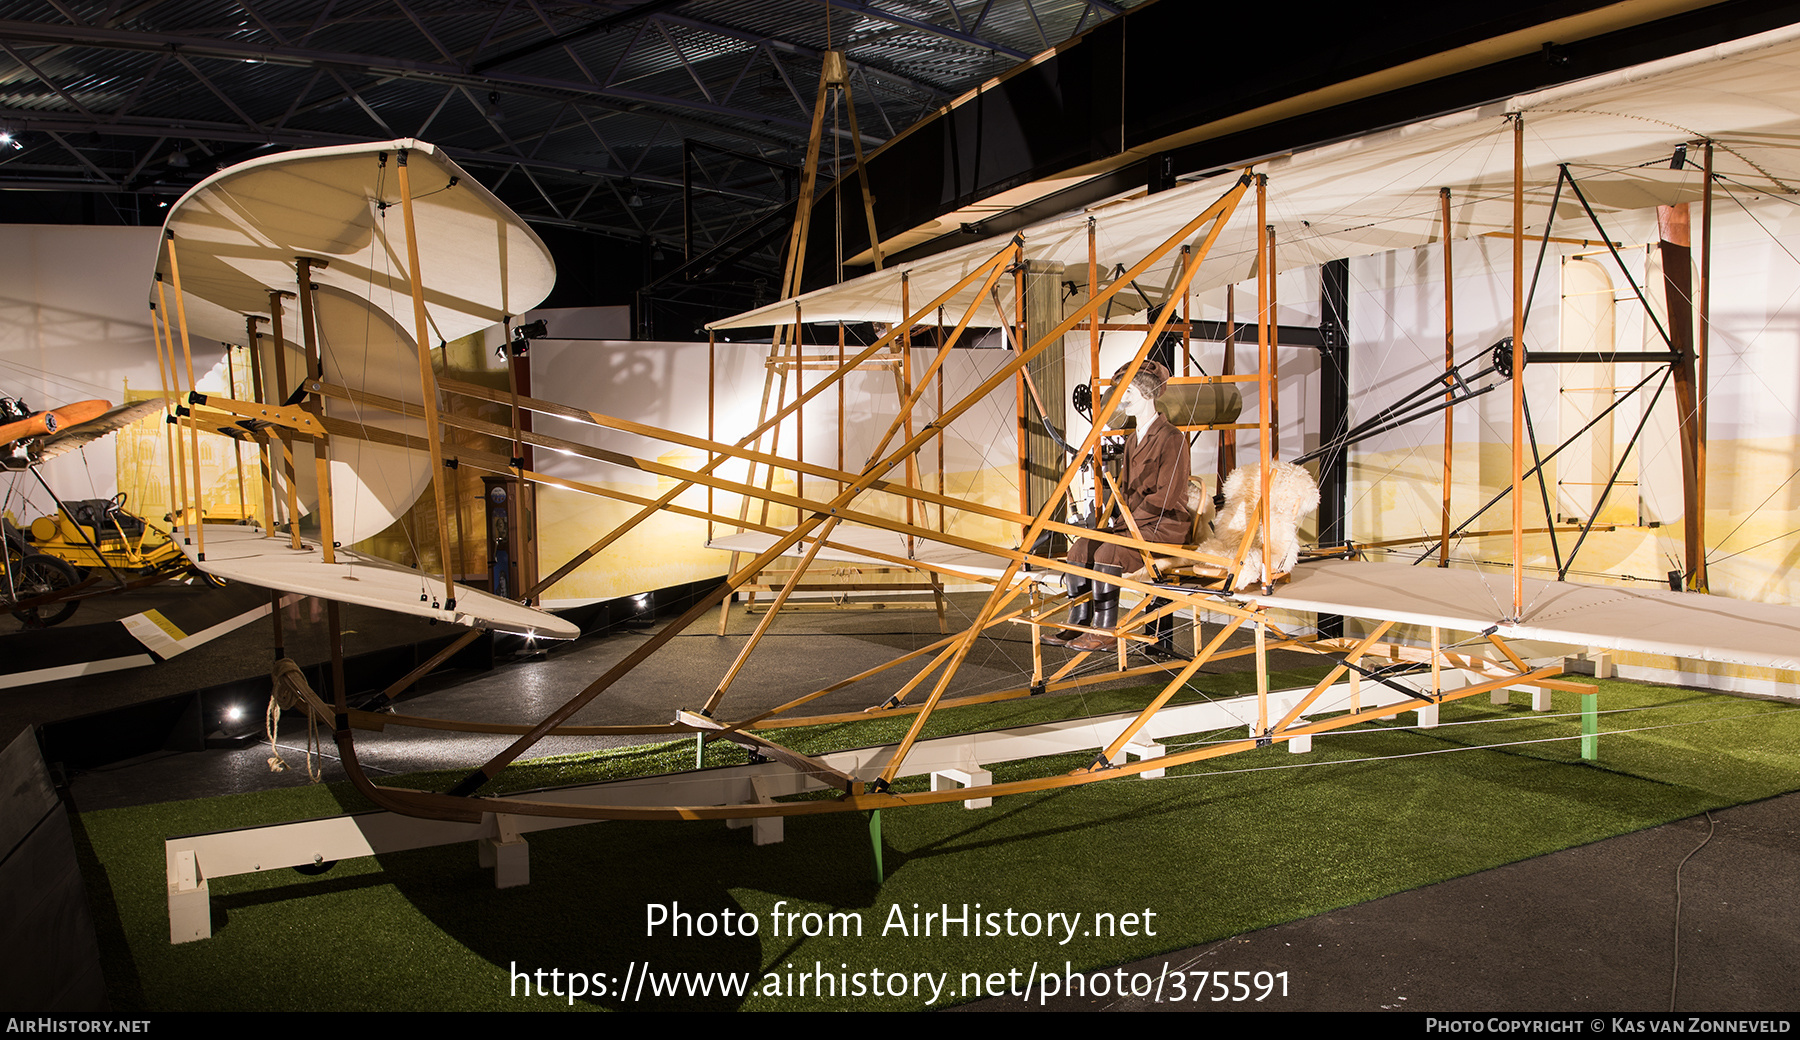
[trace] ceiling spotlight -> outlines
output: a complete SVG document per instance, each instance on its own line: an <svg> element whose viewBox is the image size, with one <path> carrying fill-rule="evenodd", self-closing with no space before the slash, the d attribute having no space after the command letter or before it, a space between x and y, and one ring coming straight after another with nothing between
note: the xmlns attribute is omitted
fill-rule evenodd
<svg viewBox="0 0 1800 1040"><path fill-rule="evenodd" d="M0 147L9 147L16 150L22 149L22 144L14 135L11 131L0 131Z"/></svg>
<svg viewBox="0 0 1800 1040"><path fill-rule="evenodd" d="M644 204L642 197L634 188L628 200L628 205L633 208L642 208Z"/></svg>
<svg viewBox="0 0 1800 1040"><path fill-rule="evenodd" d="M487 117L492 120L499 120L505 117L500 104L500 96L497 91L490 91L488 98L489 103L486 112Z"/></svg>
<svg viewBox="0 0 1800 1040"><path fill-rule="evenodd" d="M169 156L167 160L168 167L175 169L185 169L189 167L190 161L184 152L180 151L174 151Z"/></svg>

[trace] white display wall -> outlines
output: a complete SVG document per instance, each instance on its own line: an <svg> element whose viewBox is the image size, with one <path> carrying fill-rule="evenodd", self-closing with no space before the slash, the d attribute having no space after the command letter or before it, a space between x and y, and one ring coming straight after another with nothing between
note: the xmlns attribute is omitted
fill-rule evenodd
<svg viewBox="0 0 1800 1040"><path fill-rule="evenodd" d="M2 234L6 247L0 250L0 394L25 400L32 409L44 409L80 400L101 399L120 404L125 390L160 390L148 305L159 232L154 228L8 225ZM105 443L81 453L67 455L43 466L44 475L64 498L112 497L117 484L112 446ZM28 475L0 478L10 486L6 506L24 522L54 506ZM208 371L222 354L216 345L195 344L197 370Z"/></svg>
<svg viewBox="0 0 1800 1040"><path fill-rule="evenodd" d="M708 393L715 404L711 439L733 444L757 428L768 344L720 341L714 349L709 392L709 346L704 343L545 340L532 350L535 393L610 416L703 437L708 436ZM546 593L550 602L622 596L724 573L730 556L705 548L709 525L702 519L669 513L642 524ZM787 457L803 439L805 461L834 468L840 465L838 430L843 425L842 465L859 472L898 412L899 392L889 371L861 371L844 379L842 400L835 387L820 394L782 425L774 448ZM1013 392L1008 383L955 421L944 439L943 474L946 493L1017 509ZM638 511L638 505L555 488L540 491L539 527L541 568L547 572ZM707 455L700 449L548 417L538 419L538 431L690 471L705 466ZM675 485L675 478L539 450L538 467L546 473L653 500ZM943 400L951 406L1007 360L1002 351L957 350L945 365ZM979 515L948 511L945 529L998 543L1016 544L1016 532ZM821 500L832 498L837 485L822 478L777 471L775 490ZM905 516L905 502L896 496L867 495L856 508L893 517ZM938 488L938 453L935 441L920 452L921 484L929 491ZM786 401L827 377L826 371L790 372ZM736 495L715 490L710 511L735 518L742 502ZM708 509L708 491L696 486L679 496L676 504ZM740 483L747 475L746 463L721 465L718 475ZM793 524L794 509L776 505L767 515L770 524ZM920 405L923 422L935 417L935 384ZM932 352L914 349L913 371L922 371ZM937 524L936 509L915 514L915 522ZM762 517L760 500L750 504L752 521ZM835 355L835 348L814 346L808 352ZM767 472L758 466L757 484L765 482ZM887 479L901 480L898 468Z"/></svg>

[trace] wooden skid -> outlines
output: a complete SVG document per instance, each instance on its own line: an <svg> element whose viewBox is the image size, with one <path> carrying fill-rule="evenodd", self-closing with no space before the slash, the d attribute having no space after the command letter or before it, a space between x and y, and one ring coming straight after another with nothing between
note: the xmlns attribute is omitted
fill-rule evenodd
<svg viewBox="0 0 1800 1040"><path fill-rule="evenodd" d="M1561 673L1558 663L1444 692L1277 728L1258 735L1133 762L1106 763L1072 773L937 791L902 793L871 791L832 799L717 806L570 805L525 799L480 797L467 798L394 788L377 788L377 803L394 811L444 819L477 820L483 811L569 819L698 820L711 819L742 819L866 811L1043 792L1204 761L1300 737L1337 730L1409 710L1446 703L1512 685L1533 684Z"/></svg>
<svg viewBox="0 0 1800 1040"><path fill-rule="evenodd" d="M848 792L859 786L855 778L813 758L797 753L774 742L750 733L735 731L728 733L717 723L702 715L684 710L677 712L677 721L685 723L711 736L716 735L746 746L765 757L773 758L803 774Z"/></svg>

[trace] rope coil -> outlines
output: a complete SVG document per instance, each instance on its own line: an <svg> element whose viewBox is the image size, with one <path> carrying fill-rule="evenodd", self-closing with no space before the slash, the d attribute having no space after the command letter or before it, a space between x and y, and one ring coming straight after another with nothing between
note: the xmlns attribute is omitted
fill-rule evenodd
<svg viewBox="0 0 1800 1040"><path fill-rule="evenodd" d="M288 768L276 740L281 714L284 709L304 711L308 721L308 733L306 749L306 770L313 784L323 781L322 765L315 765L315 759L322 756L322 745L319 733L319 721L328 709L310 686L299 666L290 657L277 659L271 672L272 690L266 713L266 733L272 753L267 760L271 772L282 772Z"/></svg>

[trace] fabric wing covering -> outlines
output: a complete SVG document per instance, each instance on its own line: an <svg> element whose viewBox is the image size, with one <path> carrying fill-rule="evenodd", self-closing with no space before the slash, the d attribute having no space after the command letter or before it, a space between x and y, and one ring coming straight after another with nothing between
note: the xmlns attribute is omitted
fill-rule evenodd
<svg viewBox="0 0 1800 1040"><path fill-rule="evenodd" d="M243 344L246 315L267 315L270 290L293 292L299 255L328 261L313 269L320 348L327 381L420 405L405 233L396 168L400 151L407 151L430 335L441 341L457 339L529 309L548 295L556 274L547 248L519 217L435 148L423 142L402 140L277 154L231 167L203 181L174 205L164 227L176 244L190 340ZM334 529L343 545L362 540L390 526L422 493L430 476L428 462L403 448L339 438L333 445ZM326 415L421 438L424 424L394 414L329 400ZM284 323L290 391L306 372L297 312L290 300ZM302 443L295 455L308 511L316 501L310 445ZM169 280L169 236L165 236L156 267Z"/></svg>
<svg viewBox="0 0 1800 1040"><path fill-rule="evenodd" d="M335 563L325 564L316 540L308 540L301 549L291 549L286 538L267 539L256 527L210 526L206 532L206 562L195 564L215 577L464 625L475 626L542 639L573 639L581 634L576 626L554 615L467 586L455 585L455 605L442 602L443 583L415 570L338 548ZM176 540L191 562L197 560L198 545Z"/></svg>
<svg viewBox="0 0 1800 1040"><path fill-rule="evenodd" d="M1607 214L1700 200L1702 187L1698 171L1639 167L1647 155L1668 156L1677 144L1708 136L1728 146L1716 152L1716 171L1743 184L1788 192L1765 171L1784 167L1782 152L1800 129L1800 25L1548 90L1260 163L1255 170L1270 177L1270 217L1283 227L1276 251L1279 270L1421 246L1441 238L1439 188L1451 187L1457 239L1511 231L1513 163L1509 115L1522 112L1526 121L1526 206L1542 213L1554 194L1558 164L1568 163L1603 220ZM1094 218L1101 269L1136 261L1220 195L1240 172L1234 168L1149 196L1135 191L1021 230L1026 257L1085 272L1088 262L1087 220ZM804 322L897 322L902 319L900 281L906 275L914 307L937 296L994 254L1005 240L991 237L709 324L715 331L792 323L797 306ZM1254 278L1256 221L1241 211L1224 231L1192 285L1195 293ZM1179 257L1173 254L1137 281L1151 293L1171 287L1179 274ZM1556 220L1586 222L1579 205L1565 190ZM973 288L946 304L946 313L959 317L974 300ZM973 324L997 325L991 303L984 302Z"/></svg>
<svg viewBox="0 0 1800 1040"><path fill-rule="evenodd" d="M1502 620L1511 610L1511 578L1474 571L1389 563L1338 562L1306 564L1296 569L1293 581L1261 600L1266 607L1283 611L1312 612L1438 627L1461 632L1495 631L1503 637L1672 656L1687 659L1800 671L1800 608L1691 593L1525 579L1525 611L1518 623Z"/></svg>

